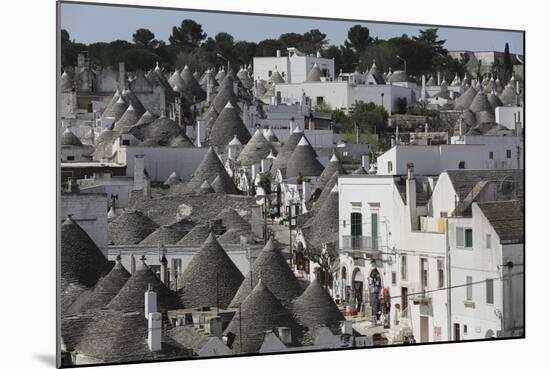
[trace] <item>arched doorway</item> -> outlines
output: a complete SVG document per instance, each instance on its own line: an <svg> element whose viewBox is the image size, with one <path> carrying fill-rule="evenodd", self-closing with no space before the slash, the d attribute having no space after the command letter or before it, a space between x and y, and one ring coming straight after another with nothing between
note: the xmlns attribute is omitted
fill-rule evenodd
<svg viewBox="0 0 550 369"><path fill-rule="evenodd" d="M349 288L348 287L347 274L347 270L345 266L343 266L341 272L341 295L342 301L349 302L350 294Z"/></svg>
<svg viewBox="0 0 550 369"><path fill-rule="evenodd" d="M357 313L361 312L361 308L363 303L363 291L364 279L361 271L359 268L355 268L353 273L352 280L352 296L355 303Z"/></svg>
<svg viewBox="0 0 550 369"><path fill-rule="evenodd" d="M368 280L368 294L369 304L373 316L378 316L379 312L381 312L380 296L380 292L382 288L382 283L380 274L377 268L373 268L370 273Z"/></svg>
<svg viewBox="0 0 550 369"><path fill-rule="evenodd" d="M295 253L295 262L297 270L303 271L304 273L309 274L310 270L310 265L309 260L305 255L305 250L304 246L302 242L298 242L296 246Z"/></svg>

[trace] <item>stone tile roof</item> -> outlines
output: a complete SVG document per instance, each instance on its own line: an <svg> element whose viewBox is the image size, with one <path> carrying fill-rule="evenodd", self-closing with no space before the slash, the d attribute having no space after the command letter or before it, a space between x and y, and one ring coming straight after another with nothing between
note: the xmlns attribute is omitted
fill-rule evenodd
<svg viewBox="0 0 550 369"><path fill-rule="evenodd" d="M111 265L94 242L88 235L75 221L68 217L63 223L61 227L61 263L60 267L61 277L65 279L68 283L78 283L87 288L94 286L102 275L105 275L111 269Z"/></svg>
<svg viewBox="0 0 550 369"><path fill-rule="evenodd" d="M301 295L293 301L291 310L297 322L302 326L307 328L302 344L313 344L315 337L312 333L314 329L320 326L327 326L335 334L339 333L341 322L346 320L336 305L333 299L319 281L316 277Z"/></svg>
<svg viewBox="0 0 550 369"><path fill-rule="evenodd" d="M141 245L151 246L155 246L174 245L181 239L189 232L193 229L194 225L195 224L185 219L174 222L170 224L162 225L155 230L139 243Z"/></svg>
<svg viewBox="0 0 550 369"><path fill-rule="evenodd" d="M194 146L181 127L174 121L166 117L160 117L150 123L133 126L127 131L142 142L148 142L152 145L157 146L169 146L176 137L182 137L186 144L179 144L178 147L194 147Z"/></svg>
<svg viewBox="0 0 550 369"><path fill-rule="evenodd" d="M109 223L109 240L116 245L133 245L138 244L146 237L158 228L158 224L157 224L143 213L136 209L128 209L118 217Z"/></svg>
<svg viewBox="0 0 550 369"><path fill-rule="evenodd" d="M319 210L311 220L307 222L302 229L302 233L306 241L306 253L315 257L319 257L325 244L330 257L336 257L337 255L339 229L338 222L338 191L333 189Z"/></svg>
<svg viewBox="0 0 550 369"><path fill-rule="evenodd" d="M156 275L153 271L151 271L145 262L145 258L143 256L142 259L136 262L136 269L124 285L106 307L111 310L124 311L138 311L143 313L145 300L144 295L146 291L150 288L157 293L157 310L164 313L172 309L177 309L182 307L175 292L168 289Z"/></svg>
<svg viewBox="0 0 550 369"><path fill-rule="evenodd" d="M264 284L263 279L258 281L255 287L242 303L239 312L236 313L224 332L225 334L232 333L236 336L233 345L233 353L253 353L258 352L263 342L265 331L277 329L279 327L288 327L291 331L294 342L299 335L300 328L290 313L281 303L270 289Z"/></svg>
<svg viewBox="0 0 550 369"><path fill-rule="evenodd" d="M273 151L276 155L277 152L274 148L272 144L267 140L261 130L262 129L257 129L252 137L244 147L237 158L237 163L244 166L247 166L260 163L264 159Z"/></svg>
<svg viewBox="0 0 550 369"><path fill-rule="evenodd" d="M502 201L479 203L477 205L488 220L495 231L498 235L502 243L523 243L525 238L524 225L524 213L520 201L516 200L511 200L507 201Z"/></svg>
<svg viewBox="0 0 550 369"><path fill-rule="evenodd" d="M182 305L186 308L195 308L205 306L218 306L224 309L228 306L238 289L244 278L239 270L220 245L216 240L214 234L210 234L199 250L192 259L184 271L178 283L181 288L180 293Z"/></svg>
<svg viewBox="0 0 550 369"><path fill-rule="evenodd" d="M251 224L242 217L238 212L231 208L226 208L220 212L220 214L214 219L218 219L222 221L222 225L226 227L226 229L238 229L251 230Z"/></svg>
<svg viewBox="0 0 550 369"><path fill-rule="evenodd" d="M469 89L454 101L454 109L457 110L465 110L469 108L477 94L477 91L472 87L468 88Z"/></svg>
<svg viewBox="0 0 550 369"><path fill-rule="evenodd" d="M93 358L105 363L122 363L127 362L184 358L189 357L189 351L171 339L163 336L162 350L158 352L150 352L147 342L148 330L147 321L142 313L134 312L112 311L96 311L82 333L75 348L76 352Z"/></svg>
<svg viewBox="0 0 550 369"><path fill-rule="evenodd" d="M287 164L286 177L294 177L301 175L305 177L314 176L320 176L324 169L323 165L317 160L315 152L305 137L302 138L289 158Z"/></svg>
<svg viewBox="0 0 550 369"><path fill-rule="evenodd" d="M130 273L123 266L120 261L120 256L119 256L115 265L107 275L100 279L93 289L85 304L83 306L83 310L91 310L103 308L114 298L130 277Z"/></svg>
<svg viewBox="0 0 550 369"><path fill-rule="evenodd" d="M83 146L83 145L80 139L68 128L66 128L62 134L61 137L60 142L61 146Z"/></svg>
<svg viewBox="0 0 550 369"><path fill-rule="evenodd" d="M198 224L188 233L179 240L176 244L178 246L193 248L199 248L209 236L211 232L211 227L207 224Z"/></svg>
<svg viewBox="0 0 550 369"><path fill-rule="evenodd" d="M221 111L219 115L216 119L210 131L209 137L208 139L211 146L223 147L227 145L236 134L236 136L242 144L246 144L250 140L251 136L250 133L244 124L239 112L235 107L232 102L228 101Z"/></svg>
<svg viewBox="0 0 550 369"><path fill-rule="evenodd" d="M277 298L286 304L301 294L302 290L294 274L272 239L270 239L262 250L253 264L249 273L248 273L231 303L230 307L235 308L240 306L252 290L252 286L256 285L261 278L263 282Z"/></svg>
<svg viewBox="0 0 550 369"><path fill-rule="evenodd" d="M278 169L286 169L288 162L288 160L292 154L294 150L304 135L303 131L298 131L292 133L288 139L284 144L273 162L271 171L274 175Z"/></svg>
<svg viewBox="0 0 550 369"><path fill-rule="evenodd" d="M466 197L479 182L486 181L493 181L498 182L504 179L509 178L514 181L516 188L514 189L516 198L521 199L523 198L524 190L524 171L519 169L508 169L504 170L452 170L446 171L459 198L459 201L463 201Z"/></svg>

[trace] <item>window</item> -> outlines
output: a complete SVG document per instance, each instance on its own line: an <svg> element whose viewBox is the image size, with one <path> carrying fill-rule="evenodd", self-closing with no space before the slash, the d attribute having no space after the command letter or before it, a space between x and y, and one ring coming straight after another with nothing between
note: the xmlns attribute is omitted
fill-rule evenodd
<svg viewBox="0 0 550 369"><path fill-rule="evenodd" d="M460 161L458 165L458 169L465 169L466 165L465 166L465 161Z"/></svg>
<svg viewBox="0 0 550 369"><path fill-rule="evenodd" d="M351 219L351 236L361 236L362 234L362 214L359 212L353 212L350 217Z"/></svg>
<svg viewBox="0 0 550 369"><path fill-rule="evenodd" d="M486 234L486 248L491 248L491 234Z"/></svg>
<svg viewBox="0 0 550 369"><path fill-rule="evenodd" d="M397 280L396 273L395 271L392 271L391 277L392 281L392 285L396 285L397 284Z"/></svg>
<svg viewBox="0 0 550 369"><path fill-rule="evenodd" d="M467 325L463 325L463 334L466 335L467 335L468 331Z"/></svg>
<svg viewBox="0 0 550 369"><path fill-rule="evenodd" d="M465 232L465 247L470 248L474 247L473 246L473 233L472 229L466 229Z"/></svg>
<svg viewBox="0 0 550 369"><path fill-rule="evenodd" d="M438 288L442 288L444 285L444 264L443 259L439 259L437 260L438 276Z"/></svg>
<svg viewBox="0 0 550 369"><path fill-rule="evenodd" d="M494 302L494 289L493 280L491 279L487 279L486 282L486 303L489 304L493 304Z"/></svg>
<svg viewBox="0 0 550 369"><path fill-rule="evenodd" d="M468 301L472 301L472 278L471 276L467 276L466 279L466 300Z"/></svg>
<svg viewBox="0 0 550 369"><path fill-rule="evenodd" d="M272 72L270 69L268 72L268 77L271 77L272 76Z"/></svg>
<svg viewBox="0 0 550 369"><path fill-rule="evenodd" d="M374 250L378 250L378 213L371 213L371 229L372 249Z"/></svg>
<svg viewBox="0 0 550 369"><path fill-rule="evenodd" d="M173 274L174 272L179 274L181 272L182 268L182 259L178 258L175 258L171 260L172 264L172 270Z"/></svg>
<svg viewBox="0 0 550 369"><path fill-rule="evenodd" d="M492 151L490 152L489 153L489 159L493 159L494 157L494 155Z"/></svg>
<svg viewBox="0 0 550 369"><path fill-rule="evenodd" d="M316 104L319 105L323 104L324 102L324 97L322 96L317 96L316 99Z"/></svg>
<svg viewBox="0 0 550 369"><path fill-rule="evenodd" d="M506 151L506 157L507 159L511 159L511 151L512 150L508 149Z"/></svg>
<svg viewBox="0 0 550 369"><path fill-rule="evenodd" d="M422 291L424 291L428 289L428 262L426 258L422 258L420 259L421 277L421 285Z"/></svg>
<svg viewBox="0 0 550 369"><path fill-rule="evenodd" d="M387 166L387 170L389 174L391 174L393 170L393 165L392 161L388 161Z"/></svg>
<svg viewBox="0 0 550 369"><path fill-rule="evenodd" d="M402 255L401 258L401 280L406 281L407 279L407 257L406 255Z"/></svg>
<svg viewBox="0 0 550 369"><path fill-rule="evenodd" d="M71 155L67 156L67 161L74 161L75 157Z"/></svg>
<svg viewBox="0 0 550 369"><path fill-rule="evenodd" d="M127 146L131 145L130 144L130 140L126 139L122 140L122 145Z"/></svg>

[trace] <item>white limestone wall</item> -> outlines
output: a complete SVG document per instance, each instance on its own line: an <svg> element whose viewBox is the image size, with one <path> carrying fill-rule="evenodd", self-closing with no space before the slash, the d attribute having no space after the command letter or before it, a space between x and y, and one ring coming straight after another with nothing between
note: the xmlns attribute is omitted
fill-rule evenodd
<svg viewBox="0 0 550 369"><path fill-rule="evenodd" d="M61 221L65 220L68 215L72 215L72 219L87 233L105 255L107 255L108 229L107 218L107 198L106 194L78 194L63 194L61 197Z"/></svg>
<svg viewBox="0 0 550 369"><path fill-rule="evenodd" d="M208 147L204 148L184 148L162 147L150 147L130 146L128 147L122 147L121 150L125 158L125 162L127 166L126 175L132 178L134 169L134 161L135 155L145 155L145 167L152 181L165 181L171 173L175 171L179 177L186 181L190 179L193 174L208 150Z"/></svg>

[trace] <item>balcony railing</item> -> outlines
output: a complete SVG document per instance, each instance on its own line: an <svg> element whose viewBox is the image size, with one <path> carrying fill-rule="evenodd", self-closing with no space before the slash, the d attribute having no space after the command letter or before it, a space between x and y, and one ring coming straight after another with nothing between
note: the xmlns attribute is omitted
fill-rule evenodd
<svg viewBox="0 0 550 369"><path fill-rule="evenodd" d="M378 242L373 242L373 241L371 236L359 236L343 235L342 238L342 246L344 250L357 251L370 252L374 252L379 251L381 247L381 243L379 238Z"/></svg>

